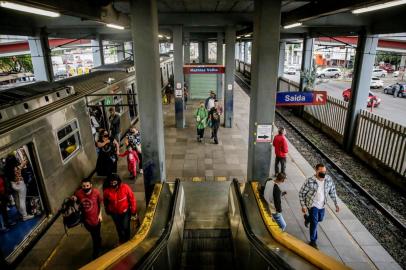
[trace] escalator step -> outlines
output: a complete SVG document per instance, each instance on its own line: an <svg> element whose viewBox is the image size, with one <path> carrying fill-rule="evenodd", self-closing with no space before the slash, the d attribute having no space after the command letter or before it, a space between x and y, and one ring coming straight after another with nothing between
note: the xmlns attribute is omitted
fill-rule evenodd
<svg viewBox="0 0 406 270"><path fill-rule="evenodd" d="M184 239L191 238L229 238L231 237L230 230L228 229L185 229L183 234L184 238Z"/></svg>
<svg viewBox="0 0 406 270"><path fill-rule="evenodd" d="M196 266L194 267L203 266L221 266L225 267L233 265L233 256L231 252L215 251L214 252L208 251L202 252L182 252L182 267L187 267Z"/></svg>
<svg viewBox="0 0 406 270"><path fill-rule="evenodd" d="M230 251L232 247L231 243L229 238L184 238L183 243L183 251L193 252L198 251Z"/></svg>

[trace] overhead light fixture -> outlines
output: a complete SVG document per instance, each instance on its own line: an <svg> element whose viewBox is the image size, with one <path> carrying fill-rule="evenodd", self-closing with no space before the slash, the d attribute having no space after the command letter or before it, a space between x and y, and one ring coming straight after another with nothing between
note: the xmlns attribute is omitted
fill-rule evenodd
<svg viewBox="0 0 406 270"><path fill-rule="evenodd" d="M295 23L283 26L284 29L288 29L300 26L303 24L299 22L297 23Z"/></svg>
<svg viewBox="0 0 406 270"><path fill-rule="evenodd" d="M374 11L387 8L396 6L406 4L406 0L400 0L396 1L390 1L385 3L374 5L367 7L356 9L352 11L353 14L357 14Z"/></svg>
<svg viewBox="0 0 406 270"><path fill-rule="evenodd" d="M169 40L172 38L170 36L166 36L166 39Z"/></svg>
<svg viewBox="0 0 406 270"><path fill-rule="evenodd" d="M252 34L248 34L244 35L244 37L250 37L251 35Z"/></svg>
<svg viewBox="0 0 406 270"><path fill-rule="evenodd" d="M59 17L60 15L60 13L42 9L24 5L19 4L6 1L0 1L0 6L2 7L11 9L24 12L40 15L44 16L53 17Z"/></svg>
<svg viewBox="0 0 406 270"><path fill-rule="evenodd" d="M237 36L237 39L240 39L241 37L242 36Z"/></svg>
<svg viewBox="0 0 406 270"><path fill-rule="evenodd" d="M159 34L158 35L159 38L163 38L163 35Z"/></svg>
<svg viewBox="0 0 406 270"><path fill-rule="evenodd" d="M107 27L121 30L124 30L125 28L126 27L114 24L106 24Z"/></svg>

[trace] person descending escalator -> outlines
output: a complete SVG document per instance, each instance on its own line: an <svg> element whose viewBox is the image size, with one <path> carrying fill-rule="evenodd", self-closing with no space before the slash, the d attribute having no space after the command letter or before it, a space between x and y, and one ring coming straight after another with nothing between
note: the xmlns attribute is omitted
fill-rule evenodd
<svg viewBox="0 0 406 270"><path fill-rule="evenodd" d="M121 178L117 174L113 174L108 178L109 182L109 186L105 189L103 194L106 213L111 216L114 222L119 239L119 244L123 244L129 240L131 236L131 229L130 225L131 219L136 220L137 216L136 199L132 190L128 184L122 183Z"/></svg>
<svg viewBox="0 0 406 270"><path fill-rule="evenodd" d="M282 230L283 231L285 231L286 227L287 226L282 214L282 205L281 201L282 197L288 193L285 191L281 191L282 184L283 184L286 179L286 175L283 173L278 173L276 179L272 181L271 179L268 180L265 186L264 195L264 197L267 202L270 209L272 204L274 205L276 212L272 213L272 217Z"/></svg>

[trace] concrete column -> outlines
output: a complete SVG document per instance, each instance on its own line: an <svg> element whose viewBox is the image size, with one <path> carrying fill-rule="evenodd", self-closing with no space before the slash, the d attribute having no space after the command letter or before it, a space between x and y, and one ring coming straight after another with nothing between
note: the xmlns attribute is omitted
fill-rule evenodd
<svg viewBox="0 0 406 270"><path fill-rule="evenodd" d="M369 92L370 84L377 46L379 37L376 35L369 35L363 34L358 36L358 41L356 51L353 76L351 87L351 98L349 102L348 107L343 140L346 151L351 152L356 138L357 120L359 114L361 110L366 108Z"/></svg>
<svg viewBox="0 0 406 270"><path fill-rule="evenodd" d="M268 127L274 123L276 96L276 88L278 77L279 49L281 6L281 0L270 1L266 0L254 0L254 28L251 67L251 87L250 110L248 161L247 176L249 181L258 180L263 185L269 176L272 150L272 142L256 142L258 125L267 125L264 127Z"/></svg>
<svg viewBox="0 0 406 270"><path fill-rule="evenodd" d="M248 60L248 42L246 42L248 41L244 42L244 62L248 64L249 63Z"/></svg>
<svg viewBox="0 0 406 270"><path fill-rule="evenodd" d="M190 33L188 32L184 32L184 48L183 52L184 58L184 64L188 64L191 62L190 57ZM184 79L187 85L188 89L190 89L190 78L188 74L184 74Z"/></svg>
<svg viewBox="0 0 406 270"><path fill-rule="evenodd" d="M181 24L176 26L173 26L172 30L173 34L174 58L174 78L175 100L175 108L176 128L184 128L185 126L184 104L183 91L184 80L183 69L183 33ZM182 94L178 97L179 92Z"/></svg>
<svg viewBox="0 0 406 270"><path fill-rule="evenodd" d="M205 58L204 53L204 43L205 42L201 41L199 42L198 43L199 59L198 63L199 61L199 63L203 63Z"/></svg>
<svg viewBox="0 0 406 270"><path fill-rule="evenodd" d="M313 59L313 49L314 39L310 38L305 38L303 41L302 59L301 68L302 71L308 70L312 69ZM304 78L300 77L299 90L299 91L303 92L307 86L307 82Z"/></svg>
<svg viewBox="0 0 406 270"><path fill-rule="evenodd" d="M93 67L104 65L104 58L102 41L99 37L95 40L91 40L92 51L93 57Z"/></svg>
<svg viewBox="0 0 406 270"><path fill-rule="evenodd" d="M165 181L166 176L165 169L165 156L164 139L163 118L160 79L160 64L158 42L158 17L156 0L145 1L143 0L131 0L131 26L133 39L135 60L137 88L140 102L139 104L140 116L140 124L142 143L144 178L146 173L145 168L152 164L152 173L150 181L154 183Z"/></svg>
<svg viewBox="0 0 406 270"><path fill-rule="evenodd" d="M120 43L117 47L117 58L118 62L123 61L125 58L125 50L124 43Z"/></svg>
<svg viewBox="0 0 406 270"><path fill-rule="evenodd" d="M278 73L278 77L282 77L284 73L284 69L285 55L285 51L286 43L285 41L281 41L279 45L279 58Z"/></svg>
<svg viewBox="0 0 406 270"><path fill-rule="evenodd" d="M32 59L33 68L36 81L47 81L52 82L54 76L51 58L51 53L49 47L48 38L47 34L45 30L41 30L41 32L39 36L28 39L30 51Z"/></svg>
<svg viewBox="0 0 406 270"><path fill-rule="evenodd" d="M218 65L223 65L223 40L224 36L223 33L219 33L221 32L217 33L217 50L216 61ZM223 90L222 86L223 78L223 74L218 74L217 77L217 93L218 93L217 97L218 99L222 99L223 97ZM235 49L235 44L234 47Z"/></svg>
<svg viewBox="0 0 406 270"><path fill-rule="evenodd" d="M232 128L233 120L233 95L234 83L235 61L235 47L236 31L234 26L227 26L225 36L226 47L225 54L225 74L224 97L224 122L225 120L224 126L227 128Z"/></svg>

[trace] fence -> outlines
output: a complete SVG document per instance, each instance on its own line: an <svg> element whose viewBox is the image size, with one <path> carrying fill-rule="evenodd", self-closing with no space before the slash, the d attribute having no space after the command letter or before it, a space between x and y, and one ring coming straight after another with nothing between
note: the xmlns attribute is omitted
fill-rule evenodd
<svg viewBox="0 0 406 270"><path fill-rule="evenodd" d="M364 110L362 110L359 118L354 151L358 154L367 154L382 165L391 169L403 176L406 176L406 127L400 125L389 120Z"/></svg>

